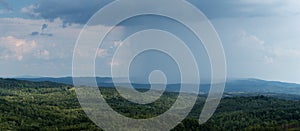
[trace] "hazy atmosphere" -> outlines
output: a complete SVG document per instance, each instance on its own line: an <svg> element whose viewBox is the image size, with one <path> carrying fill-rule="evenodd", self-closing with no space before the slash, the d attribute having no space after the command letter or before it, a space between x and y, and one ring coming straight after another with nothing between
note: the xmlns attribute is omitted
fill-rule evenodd
<svg viewBox="0 0 300 131"><path fill-rule="evenodd" d="M224 1L194 0L188 0L193 4L199 8L211 21L219 35L223 43L227 61L227 74L229 78L259 78L269 80L275 80L300 83L299 71L300 63L299 61L300 57L300 28L299 24L300 18L299 0L267 0L263 1L253 0L239 0L241 1L229 0ZM106 0L91 0L87 2L83 0L78 0L74 1L68 0L61 1L57 0L46 1L38 0L17 1L13 0L0 0L0 65L1 69L0 74L1 77L32 76L49 76L54 77L71 76L72 72L72 59L73 51L78 35L85 23L100 8L110 2ZM110 76L109 70L110 66L122 66L122 61L112 63L111 60L113 49L123 44L119 41L130 32L139 28L143 28L143 23L160 18L148 18L138 18L134 21L127 21L119 25L106 41L107 47L98 49L97 57L101 62L97 63L96 68L100 70L96 74L102 76ZM204 51L199 53L198 64L201 65L203 77L208 77L210 72L205 69L209 69L209 63ZM170 23L163 25L158 23L150 25L160 28L172 29L172 26L176 26L175 22L161 19ZM94 25L109 29L110 25L105 23L102 25ZM189 43L191 47L198 42L190 40ZM179 32L188 39L189 35L184 32ZM157 62L161 59L155 59Z"/></svg>

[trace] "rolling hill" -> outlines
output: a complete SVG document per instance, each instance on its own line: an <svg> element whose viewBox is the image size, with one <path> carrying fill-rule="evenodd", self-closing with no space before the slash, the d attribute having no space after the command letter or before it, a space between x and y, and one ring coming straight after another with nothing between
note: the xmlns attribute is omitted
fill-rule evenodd
<svg viewBox="0 0 300 131"><path fill-rule="evenodd" d="M73 87L69 85L50 82L35 82L11 79L0 79L0 130L101 130L87 117L79 104ZM205 101L205 96L199 96L198 99L188 117L177 125L173 130L216 130L220 131L231 130L300 130L300 115L299 111L300 107L300 100L288 100L262 96L258 96L233 96L223 98L217 110L210 120L206 124L199 125L197 121L203 105ZM125 100L112 88L100 88L101 91L108 104L116 111L125 116L137 119L143 119L152 117L161 114L167 110L177 98L177 93L173 92L167 92L157 101L151 104L141 105L135 104Z"/></svg>
<svg viewBox="0 0 300 131"><path fill-rule="evenodd" d="M225 87L225 92L230 93L270 93L287 94L300 95L300 84L290 83L281 82L277 81L268 81L257 79L250 78L248 79L240 79L228 80ZM73 84L73 82L72 77L50 78L52 77L43 77L39 78L16 78L20 80L25 80L35 82L41 82L46 81L60 83L71 85ZM96 79L99 86L102 87L114 87L114 85L112 81L112 78L108 77L97 77ZM166 90L172 92L178 92L180 88L181 84L168 84ZM132 85L132 86L139 89L149 89L151 85L142 83L135 82L130 84ZM200 93L204 94L208 93L208 92L210 88L210 84L201 84L200 87ZM82 77L78 78L79 80L84 81L91 78L89 77ZM124 85L125 88L128 83L119 83L120 85ZM117 82L118 81L122 82L124 78L118 78ZM89 86L89 83L84 83L88 86ZM187 84L191 86L193 85L189 84Z"/></svg>

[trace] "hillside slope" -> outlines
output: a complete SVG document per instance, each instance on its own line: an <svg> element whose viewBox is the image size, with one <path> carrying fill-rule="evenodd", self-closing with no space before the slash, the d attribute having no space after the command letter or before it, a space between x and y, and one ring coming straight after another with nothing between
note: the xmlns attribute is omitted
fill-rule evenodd
<svg viewBox="0 0 300 131"><path fill-rule="evenodd" d="M90 121L81 108L78 102L73 87L67 85L48 82L31 82L6 79L0 79L0 130L102 130ZM198 100L189 116L182 122L177 125L173 130L255 130L278 130L299 129L300 125L300 102L261 96L241 97L227 97L222 100L214 116L206 123L200 126L197 122L205 97L199 96ZM123 115L137 119L142 118L149 118L160 114L167 110L177 98L177 93L165 93L160 100L152 104L141 105L137 105L125 100L112 88L102 88L100 89L108 103L114 109Z"/></svg>

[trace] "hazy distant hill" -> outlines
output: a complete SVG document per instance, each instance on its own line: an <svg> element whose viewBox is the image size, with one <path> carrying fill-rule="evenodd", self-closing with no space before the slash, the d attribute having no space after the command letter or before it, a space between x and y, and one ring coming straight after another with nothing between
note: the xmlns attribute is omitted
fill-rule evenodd
<svg viewBox="0 0 300 131"><path fill-rule="evenodd" d="M300 85L298 84L293 83L289 83L274 81L268 81L257 79L243 79L239 80L236 80L227 82L226 87L226 91L229 92L269 92L278 93L295 94L299 94L300 96Z"/></svg>
<svg viewBox="0 0 300 131"><path fill-rule="evenodd" d="M290 83L281 82L275 81L268 81L257 79L250 78L248 79L239 79L231 80L227 81L226 85L225 92L244 93L272 93L289 94L293 94L300 95L300 84ZM39 78L16 78L20 80L25 80L37 82L47 81L61 83L72 85L73 84L72 77L51 78L49 77L43 77ZM96 78L98 85L98 86L105 87L113 87L114 85L112 81L112 78L106 77L98 77ZM169 91L174 92L178 92L181 84L168 84L166 89ZM132 86L136 88L143 89L149 89L151 85L147 84L143 84L131 83ZM210 88L210 84L201 84L200 88L200 92L203 93L208 93L208 92ZM80 77L79 80L84 81L91 78L89 77ZM124 78L118 78L117 82L118 81L122 82ZM125 86L129 84L127 83L123 83L125 84L120 84ZM89 83L85 83L85 85L89 86ZM187 84L188 86L192 86L192 84Z"/></svg>
<svg viewBox="0 0 300 131"><path fill-rule="evenodd" d="M72 77L62 77L58 78L46 77L42 77L38 78L16 78L14 79L23 80L35 82L49 81L52 82L61 83L71 85L73 85L73 81ZM102 86L109 87L113 86L113 84L111 83L113 83L111 78L107 77L98 77L96 78L98 83L98 84ZM90 77L81 77L77 79L80 79L81 81L85 81L92 78ZM85 83L87 84L87 86L92 84Z"/></svg>

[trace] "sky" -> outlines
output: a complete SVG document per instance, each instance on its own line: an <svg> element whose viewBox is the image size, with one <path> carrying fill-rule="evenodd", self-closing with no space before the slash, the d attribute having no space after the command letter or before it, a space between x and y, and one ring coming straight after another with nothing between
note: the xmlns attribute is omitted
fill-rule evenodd
<svg viewBox="0 0 300 131"><path fill-rule="evenodd" d="M290 82L300 83L300 36L300 0L253 0L187 0L192 4L202 11L212 23L220 37L225 51L227 67L227 77L232 78L257 78ZM48 76L53 77L72 76L72 58L74 51L75 44L81 30L92 15L112 1L108 0L51 0L47 1L43 0L0 0L0 77L11 77L28 75L35 76ZM124 46L128 52L135 47L123 45L122 40L137 30L152 28L163 29L181 36L192 50L197 60L200 72L202 78L209 77L210 71L209 61L204 49L190 33L183 27L178 26L178 23L167 18L156 16L143 16L127 20L114 27L113 31L109 34L105 40L105 44L97 49L96 70L98 76L110 76L110 69L114 66L120 66L127 60L126 57L116 61L112 61L113 54L119 46ZM157 66L169 73L165 76L175 77L171 79L178 80L178 68L171 59L156 52L149 52L136 58L132 65L132 75L141 78L145 77ZM110 28L113 26L106 23L94 25L100 28ZM149 5L141 5L142 7L153 8L160 8ZM152 41L144 41L145 44L153 44ZM78 52L83 55L85 52ZM115 13L119 13L116 9ZM110 17L114 17L113 13Z"/></svg>

